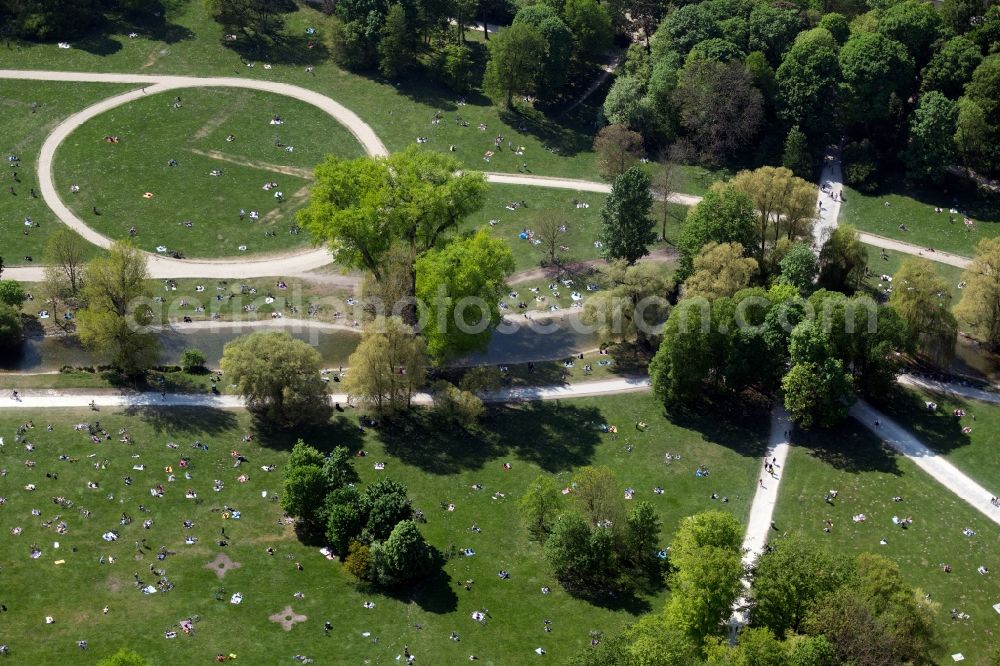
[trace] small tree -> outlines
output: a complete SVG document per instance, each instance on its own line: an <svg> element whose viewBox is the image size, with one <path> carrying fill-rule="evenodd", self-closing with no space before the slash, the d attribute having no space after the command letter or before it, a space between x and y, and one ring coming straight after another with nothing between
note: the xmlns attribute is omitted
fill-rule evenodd
<svg viewBox="0 0 1000 666"><path fill-rule="evenodd" d="M856 230L849 225L839 225L831 234L821 249L819 256L819 275L818 282L820 286L832 291L841 291L850 294L857 290L864 276L864 269L867 264L867 250L861 242Z"/></svg>
<svg viewBox="0 0 1000 666"><path fill-rule="evenodd" d="M434 388L433 401L435 413L444 421L453 423L461 427L468 428L475 425L485 410L482 400L474 394L468 391L461 390L449 382L442 381L435 384Z"/></svg>
<svg viewBox="0 0 1000 666"><path fill-rule="evenodd" d="M415 63L415 55L413 47L413 34L407 23L406 15L402 5L396 4L389 8L381 33L381 40L378 47L380 73L389 78L396 78L404 74Z"/></svg>
<svg viewBox="0 0 1000 666"><path fill-rule="evenodd" d="M807 180L812 178L814 170L814 164L812 156L809 150L808 139L797 125L790 129L786 137L782 161L783 166L788 169L796 176Z"/></svg>
<svg viewBox="0 0 1000 666"><path fill-rule="evenodd" d="M795 244L784 256L779 263L781 271L781 279L785 282L794 286L799 290L800 294L804 294L812 288L818 274L817 257L811 248L804 244Z"/></svg>
<svg viewBox="0 0 1000 666"><path fill-rule="evenodd" d="M562 507L563 502L560 490L554 479L549 476L542 475L535 478L518 501L518 505L523 520L527 528L533 537L541 541L545 540L550 532L557 515Z"/></svg>
<svg viewBox="0 0 1000 666"><path fill-rule="evenodd" d="M413 521L405 520L397 524L385 541L374 544L371 548L371 574L374 581L381 585L392 586L420 578L432 567L434 559L433 550L426 541Z"/></svg>
<svg viewBox="0 0 1000 666"><path fill-rule="evenodd" d="M326 476L323 472L323 457L320 452L300 439L294 446L286 467L281 502L282 509L289 514L297 517L310 527L316 527L327 495L331 488Z"/></svg>
<svg viewBox="0 0 1000 666"><path fill-rule="evenodd" d="M600 240L603 246L602 254L607 260L624 259L631 265L649 253L648 246L655 241L654 221L649 217L652 201L649 176L636 165L615 178L610 195L601 211L602 223L600 234Z"/></svg>
<svg viewBox="0 0 1000 666"><path fill-rule="evenodd" d="M372 558L369 547L356 541L350 543L348 554L344 561L344 566L349 573L360 580L369 580L371 576Z"/></svg>
<svg viewBox="0 0 1000 666"><path fill-rule="evenodd" d="M824 428L832 426L846 418L850 405L855 400L849 375L845 373L841 360L827 358L819 362L808 362L796 364L785 376L782 382L782 389L785 395L784 403L793 420L804 428L820 427Z"/></svg>
<svg viewBox="0 0 1000 666"><path fill-rule="evenodd" d="M757 271L758 265L755 259L743 256L743 247L738 243L729 243L719 244L711 242L702 248L701 252L694 258L694 271L684 284L685 296L689 298L703 297L711 301L721 297L731 296L740 290L746 288Z"/></svg>
<svg viewBox="0 0 1000 666"><path fill-rule="evenodd" d="M158 338L147 329L153 322L153 313L149 304L150 296L145 282L149 277L146 265L146 257L135 247L125 242L116 242L105 255L90 262L86 269L86 278L82 294L87 307L78 314L78 328L81 341L87 348L110 357L111 365L127 376L139 375L156 362L159 349Z"/></svg>
<svg viewBox="0 0 1000 666"><path fill-rule="evenodd" d="M621 124L612 124L601 128L594 141L594 149L597 155L600 175L607 180L613 180L633 166L639 160L643 153L643 142L642 135Z"/></svg>
<svg viewBox="0 0 1000 666"><path fill-rule="evenodd" d="M27 295L22 285L18 282L14 280L0 280L0 303L8 305L19 311L27 297Z"/></svg>
<svg viewBox="0 0 1000 666"><path fill-rule="evenodd" d="M568 228L565 221L553 216L546 216L537 224L536 228L539 236L542 243L542 247L549 265L558 266L560 262L558 256L561 252L560 234L564 233L561 229Z"/></svg>
<svg viewBox="0 0 1000 666"><path fill-rule="evenodd" d="M398 317L386 318L378 317L364 329L360 343L349 359L350 371L347 376L345 387L349 395L360 398L382 414L392 414L409 408L412 397L418 388L424 384L426 359L424 339L414 336L413 330Z"/></svg>
<svg viewBox="0 0 1000 666"><path fill-rule="evenodd" d="M80 236L67 228L60 228L52 234L46 242L44 255L46 266L46 281L50 279L61 284L66 292L65 297L76 297L81 289L84 269L84 258L86 250L86 244Z"/></svg>
<svg viewBox="0 0 1000 666"><path fill-rule="evenodd" d="M180 365L182 370L187 373L198 373L206 371L206 356L202 351L196 348L188 348L183 351L180 358Z"/></svg>
<svg viewBox="0 0 1000 666"><path fill-rule="evenodd" d="M326 385L320 378L321 356L313 347L282 332L257 332L237 339L225 345L221 363L222 369L246 402L248 410L263 422L281 427L286 427L325 422L330 416L330 406Z"/></svg>
<svg viewBox="0 0 1000 666"><path fill-rule="evenodd" d="M19 349L23 341L23 330L20 313L12 307L4 303L0 303L0 351L9 353Z"/></svg>

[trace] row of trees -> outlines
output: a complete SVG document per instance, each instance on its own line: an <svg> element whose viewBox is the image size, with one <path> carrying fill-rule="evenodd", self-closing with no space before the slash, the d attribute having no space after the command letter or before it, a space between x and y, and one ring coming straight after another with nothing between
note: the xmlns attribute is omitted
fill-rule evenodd
<svg viewBox="0 0 1000 666"><path fill-rule="evenodd" d="M532 536L544 545L545 557L557 578L571 593L583 596L599 597L629 589L645 580L659 578L660 570L657 554L661 524L654 508L648 502L640 501L634 503L630 511L626 506L622 487L608 467L584 467L573 477L569 499L565 499L560 487L551 476L539 476L529 486L518 502L523 521Z"/></svg>
<svg viewBox="0 0 1000 666"><path fill-rule="evenodd" d="M287 465L281 502L283 510L299 519L302 530L312 536L322 534L335 551L340 554L348 571L360 579L387 587L402 584L425 575L439 558L435 550L427 544L413 520L413 512L405 486L390 479L382 479L361 491L357 486L359 478L353 466L351 453L344 447L336 447L326 456L300 440L294 446Z"/></svg>
<svg viewBox="0 0 1000 666"><path fill-rule="evenodd" d="M940 181L946 167L956 162L985 173L998 174L1000 153L995 150L1000 126L995 108L1000 95L1000 56L992 55L1000 38L1000 8L980 0L949 0L940 6L915 0L871 4L868 10L842 2L839 13L820 14L816 11L758 1L734 5L723 0L706 0L672 9L659 26L649 49L635 44L603 107L608 120L639 132L650 146L682 143L682 152L710 165L724 164L739 156L763 132L765 150L772 152L784 140L784 164L808 178L824 145L846 134L845 175L850 185L876 187L883 174L904 170L913 181Z"/></svg>
<svg viewBox="0 0 1000 666"><path fill-rule="evenodd" d="M896 563L868 552L852 557L834 555L824 547L797 537L779 540L755 563L749 595L749 626L741 631L734 646L723 637L724 623L742 589L741 530L738 521L724 513L710 512L684 518L670 546L672 597L662 612L647 615L618 635L576 658L573 664L611 666L640 663L655 666L732 666L750 664L757 666L831 666L835 664L862 663L876 666L926 661L934 644L933 618L938 608L919 591L907 587Z"/></svg>

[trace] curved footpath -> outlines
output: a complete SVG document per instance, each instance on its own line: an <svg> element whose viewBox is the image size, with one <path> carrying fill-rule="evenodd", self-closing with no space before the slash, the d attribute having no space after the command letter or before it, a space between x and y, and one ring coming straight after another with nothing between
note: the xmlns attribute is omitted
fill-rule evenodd
<svg viewBox="0 0 1000 666"><path fill-rule="evenodd" d="M238 87L265 91L290 97L310 104L324 111L349 130L370 156L384 156L390 153L372 128L351 110L323 94L298 86L280 82L232 77L212 77L20 70L0 70L0 79L138 84L141 88L106 98L66 118L45 138L38 159L39 190L45 203L62 222L93 244L107 248L113 241L93 229L69 209L58 194L53 177L54 158L59 145L79 126L98 115L147 95L183 88L202 87ZM241 279L271 276L312 277L303 274L331 263L331 257L324 248L253 258L240 257L204 260L179 260L148 253L148 265L151 277L172 279L190 277ZM490 183L536 186L598 192L610 192L609 184L580 180L509 174L489 173L485 177ZM8 267L8 277L23 281L41 281L44 277L43 267ZM670 200L687 205L695 203L701 198L675 194Z"/></svg>

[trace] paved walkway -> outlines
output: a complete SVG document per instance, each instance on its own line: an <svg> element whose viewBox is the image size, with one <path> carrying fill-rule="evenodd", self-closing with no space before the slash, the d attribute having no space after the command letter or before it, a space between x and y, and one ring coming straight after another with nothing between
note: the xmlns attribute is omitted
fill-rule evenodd
<svg viewBox="0 0 1000 666"><path fill-rule="evenodd" d="M902 374L897 381L902 385L950 394L962 398L1000 404L1000 393L958 383L935 380L908 374Z"/></svg>
<svg viewBox="0 0 1000 666"><path fill-rule="evenodd" d="M954 266L963 269L968 268L972 261L969 257L954 254L938 250L931 251L925 247L866 232L859 231L860 240L866 244L911 255L924 257L929 260Z"/></svg>
<svg viewBox="0 0 1000 666"><path fill-rule="evenodd" d="M840 210L841 202L833 198L833 194L842 192L842 180L839 149L832 149L830 153L826 155L820 178L820 189L818 195L818 215L814 222L813 229L813 244L815 251L819 251L837 225ZM830 184L828 191L823 191L823 184Z"/></svg>
<svg viewBox="0 0 1000 666"><path fill-rule="evenodd" d="M27 389L19 392L19 399L10 398L13 387L0 388L0 409L74 408L87 407L93 402L100 408L157 406L174 407L184 406L231 409L241 408L245 405L240 397L231 395L190 394L138 392L48 389ZM534 387L515 387L489 392L481 396L485 402L501 403L540 400L554 400L646 391L652 387L647 377L623 377L611 379L554 386ZM418 404L430 404L431 396L426 393L418 393L413 401ZM331 401L347 403L348 397L344 392L330 395Z"/></svg>
<svg viewBox="0 0 1000 666"><path fill-rule="evenodd" d="M744 552L743 563L749 568L764 551L771 530L773 512L777 502L779 486L785 470L787 456L790 448L789 439L791 424L790 416L782 406L778 405L771 411L769 442L765 455L765 461L775 460L774 465L777 473L773 475L767 472L762 461L758 483L750 508L747 526L742 547ZM748 600L745 595L734 603L734 611L730 623L731 628L746 625L746 609ZM745 590L749 592L751 580L748 576L742 580Z"/></svg>
<svg viewBox="0 0 1000 666"><path fill-rule="evenodd" d="M949 490L995 523L1000 525L1000 509L991 505L991 499L997 495L990 492L959 470L942 456L930 449L909 432L865 401L860 400L850 409L850 414L869 430L880 438L889 446L912 461L925 472Z"/></svg>

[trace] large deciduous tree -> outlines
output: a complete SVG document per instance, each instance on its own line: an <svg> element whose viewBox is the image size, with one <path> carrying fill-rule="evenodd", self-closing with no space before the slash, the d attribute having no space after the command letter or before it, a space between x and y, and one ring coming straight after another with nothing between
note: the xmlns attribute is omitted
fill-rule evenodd
<svg viewBox="0 0 1000 666"><path fill-rule="evenodd" d="M347 160L330 155L315 169L316 179L308 206L298 213L298 219L317 241L328 242L339 263L351 267L367 269L378 283L388 277L393 250L401 246L408 249L402 268L406 284L402 286L405 297L411 299L415 296L414 262L419 255L437 246L445 234L469 214L481 208L487 186L480 172L460 171L460 164L449 156L412 147L387 157ZM402 309L404 318L411 325L416 322L415 304ZM396 304L384 304L391 310Z"/></svg>
<svg viewBox="0 0 1000 666"><path fill-rule="evenodd" d="M994 350L1000 350L1000 238L988 238L980 241L976 249L976 254L972 263L962 276L966 285L956 311L957 317L969 323L978 337L983 340Z"/></svg>
<svg viewBox="0 0 1000 666"><path fill-rule="evenodd" d="M679 113L680 122L699 152L700 159L708 164L720 164L732 157L755 137L764 118L762 93L755 87L751 76L740 62L722 63L710 60L696 59L684 66L674 97Z"/></svg>
<svg viewBox="0 0 1000 666"><path fill-rule="evenodd" d="M86 266L83 298L87 307L78 314L78 328L81 341L86 347L109 357L111 365L125 375L138 375L153 365L157 359L159 347L158 338L147 329L153 322L153 313L149 304L150 296L145 282L149 277L144 254L127 242L115 242L106 255L93 260Z"/></svg>
<svg viewBox="0 0 1000 666"><path fill-rule="evenodd" d="M843 104L843 116L846 123L872 127L890 117L890 99L894 96L900 99L906 99L914 85L914 64L904 45L879 33L862 33L854 34L842 48L838 57L843 77L840 97Z"/></svg>
<svg viewBox="0 0 1000 666"><path fill-rule="evenodd" d="M818 193L816 186L796 176L788 168L764 166L752 171L741 171L732 179L732 186L749 197L753 202L757 217L758 236L755 252L762 267L768 242L777 243L783 231L789 240L794 240L809 233ZM769 237L769 230L773 230L773 237Z"/></svg>
<svg viewBox="0 0 1000 666"><path fill-rule="evenodd" d="M224 348L221 366L229 382L236 385L238 393L245 399L247 407L262 423L284 428L325 422L330 416L330 407L326 384L320 378L322 359L318 351L306 342L295 339L285 332L254 332L227 343Z"/></svg>
<svg viewBox="0 0 1000 666"><path fill-rule="evenodd" d="M642 257L648 254L648 248L656 239L654 220L649 215L652 204L649 176L636 165L615 178L611 191L601 211L602 227L599 236L602 245L602 255L608 260L623 259L632 265Z"/></svg>
<svg viewBox="0 0 1000 666"><path fill-rule="evenodd" d="M704 245L713 241L719 243L739 243L745 248L757 247L759 242L755 227L755 213L753 200L746 194L736 189L730 183L716 183L711 187L702 200L688 211L677 243L682 255L677 279L685 279L693 270L694 258Z"/></svg>
<svg viewBox="0 0 1000 666"><path fill-rule="evenodd" d="M508 107L513 106L514 94L529 94L535 91L539 73L542 68L547 46L547 42L537 29L528 24L523 23L500 30L489 42L489 57L483 79L483 90L495 103Z"/></svg>
<svg viewBox="0 0 1000 666"><path fill-rule="evenodd" d="M911 258L904 261L894 277L892 294L890 298L890 305L907 323L921 351L938 363L943 364L953 357L957 331L957 321L951 310L951 293L948 283L937 274L931 262L921 258Z"/></svg>
<svg viewBox="0 0 1000 666"><path fill-rule="evenodd" d="M667 295L672 289L672 283L655 265L645 264L630 266L623 259L612 263L604 272L612 287L587 299L582 319L596 328L604 340L635 340L646 346L659 331L669 311Z"/></svg>
<svg viewBox="0 0 1000 666"><path fill-rule="evenodd" d="M612 124L601 128L594 141L594 149L597 154L599 171L605 179L612 180L637 163L643 154L643 140L642 135L621 124Z"/></svg>
<svg viewBox="0 0 1000 666"><path fill-rule="evenodd" d="M575 36L581 58L588 61L598 59L610 45L613 36L611 19L607 11L595 0L566 0L563 12L563 18Z"/></svg>
<svg viewBox="0 0 1000 666"><path fill-rule="evenodd" d="M492 237L487 231L481 230L473 236L455 240L441 249L432 249L418 259L416 293L421 308L422 334L426 341L428 351L432 357L439 359L484 348L502 316L498 304L507 291L506 278L514 272L515 262L510 247L503 240Z"/></svg>
<svg viewBox="0 0 1000 666"><path fill-rule="evenodd" d="M909 142L902 156L909 178L915 181L938 184L944 179L947 167L951 166L956 155L955 142L955 135L958 118L958 106L938 91L931 91L921 96L919 105L911 117Z"/></svg>
<svg viewBox="0 0 1000 666"><path fill-rule="evenodd" d="M755 259L744 257L743 247L738 243L721 243L709 242L694 259L694 271L684 283L684 293L686 297L693 298L701 297L711 300L731 296L740 290L746 288L757 271L759 265Z"/></svg>
<svg viewBox="0 0 1000 666"><path fill-rule="evenodd" d="M838 59L838 43L828 30L821 27L800 33L777 69L776 74L778 92L776 102L779 117L789 125L798 125L814 146L831 133L835 106L834 102L840 77L840 65Z"/></svg>

